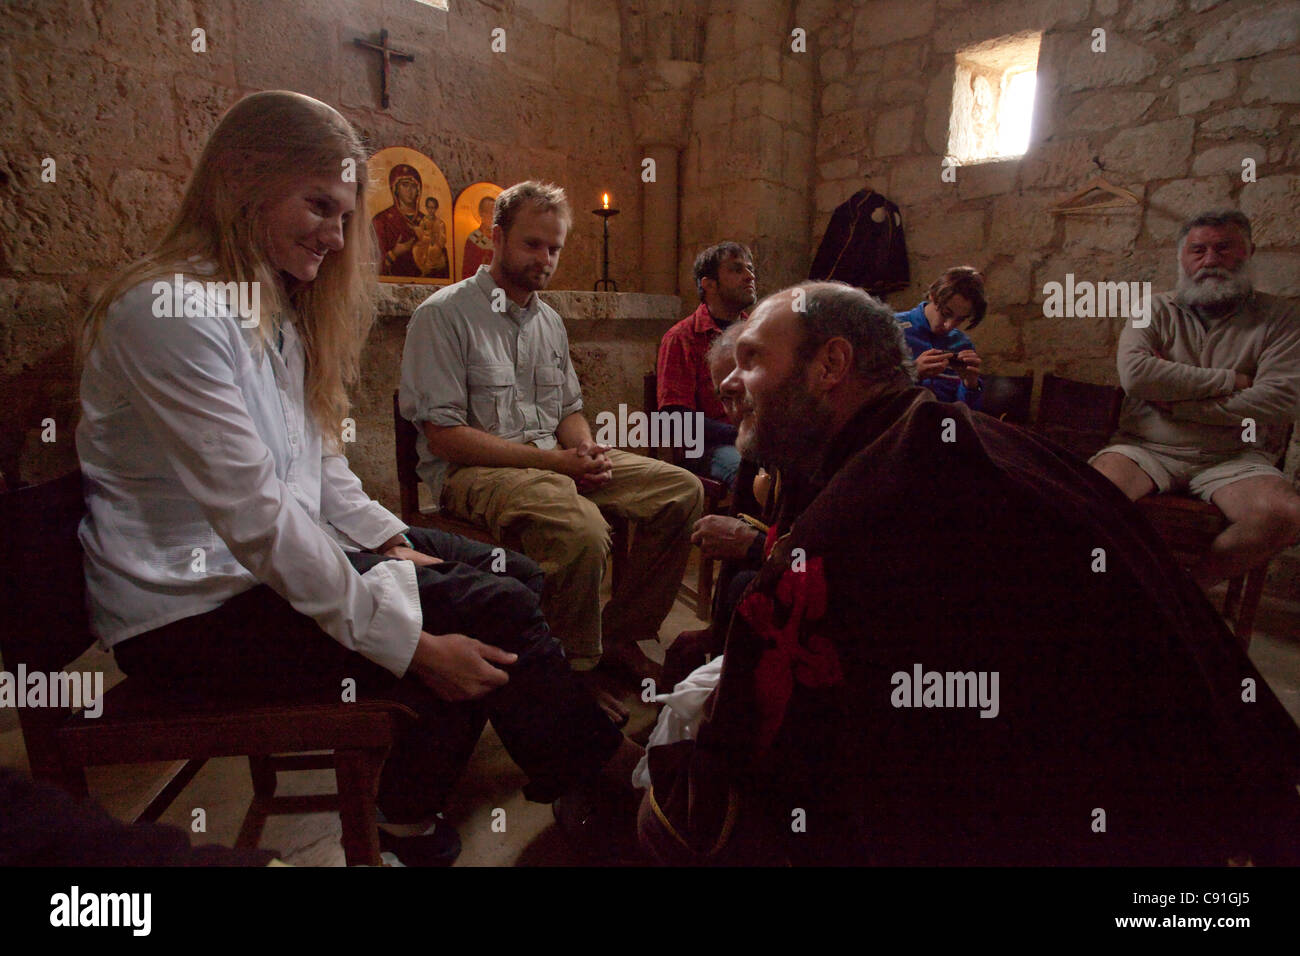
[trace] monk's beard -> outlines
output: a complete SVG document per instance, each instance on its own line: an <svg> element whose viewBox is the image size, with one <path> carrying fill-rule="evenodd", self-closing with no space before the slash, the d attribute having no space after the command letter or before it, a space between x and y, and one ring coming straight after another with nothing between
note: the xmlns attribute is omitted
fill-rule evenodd
<svg viewBox="0 0 1300 956"><path fill-rule="evenodd" d="M1195 278L1188 276L1180 264L1175 296L1180 305L1212 311L1224 311L1248 298L1253 293L1253 271L1250 261L1245 261L1235 272L1221 268L1207 268L1197 271Z"/></svg>
<svg viewBox="0 0 1300 956"><path fill-rule="evenodd" d="M737 440L737 448L744 457L787 473L812 474L820 463L829 435L830 410L807 390L797 371L793 370L769 399L762 420L754 419L750 430ZM746 402L745 409L752 412L752 405Z"/></svg>

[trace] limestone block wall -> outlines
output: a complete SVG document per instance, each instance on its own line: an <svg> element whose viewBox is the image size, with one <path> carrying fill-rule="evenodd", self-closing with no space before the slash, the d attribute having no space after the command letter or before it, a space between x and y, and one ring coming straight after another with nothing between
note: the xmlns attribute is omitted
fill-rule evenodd
<svg viewBox="0 0 1300 956"><path fill-rule="evenodd" d="M1300 171L1300 5L1282 0L856 0L799 0L795 18L815 38L817 115L809 256L816 249L834 207L869 181L901 207L912 269L912 286L890 298L895 307L912 307L943 268L966 262L987 272L990 314L973 335L990 371L1015 375L1031 369L1097 382L1117 382L1114 358L1122 318L1045 318L1043 284L1073 275L1096 282L1150 280L1156 292L1171 288L1177 278L1174 237L1181 220L1204 206L1238 205L1254 223L1256 283L1260 290L1286 296L1300 296L1300 229L1296 214ZM941 165L947 145L956 53L973 45L1024 31L1042 31L1030 149L1022 159L957 168L955 182L942 181ZM1053 217L1048 208L1081 187L1097 172L1139 196L1142 206L1105 215ZM1295 476L1300 457L1300 438L1292 444L1287 473ZM1096 29L1105 30L1106 52L1092 52ZM1242 181L1244 159L1253 159L1255 182Z"/></svg>
<svg viewBox="0 0 1300 956"><path fill-rule="evenodd" d="M608 190L622 210L611 229L611 251L621 289L639 289L640 203L637 158L617 77L621 39L618 5L607 0L451 0L449 12L406 0L200 0L178 4L156 0L8 0L0 5L0 473L33 482L62 472L76 463L72 438L77 412L77 371L68 333L111 273L148 248L175 209L200 148L224 109L250 91L287 87L335 105L375 147L406 144L438 161L454 193L484 178L504 185L535 176L567 187L577 213L553 288L590 289L599 272L600 221L588 213ZM416 54L416 61L392 66L390 110L380 110L379 55L353 47L353 36L377 40L380 27L388 28L390 45ZM387 362L386 345L370 343L368 361ZM505 29L505 52L492 52L492 29ZM42 442L42 421L54 419L56 441ZM42 163L55 160L56 181L41 182ZM207 51L194 52L193 30L203 29Z"/></svg>
<svg viewBox="0 0 1300 956"><path fill-rule="evenodd" d="M564 317L571 355L582 387L585 414L594 431L596 415L603 410L618 414L619 403L626 404L629 411L642 409L643 374L653 371L660 338L680 316L682 305L677 296L616 293L549 291L540 295ZM415 285L381 284L378 320L367 341L362 377L353 407L357 441L346 449L350 465L370 494L395 511L399 505L395 470L392 418L392 394L399 384L401 358L409 316L429 294L428 288Z"/></svg>
<svg viewBox="0 0 1300 956"><path fill-rule="evenodd" d="M815 114L813 37L808 36L806 52L793 50L792 28L806 23L795 16L789 0L711 0L706 28L704 64L693 106L690 141L682 154L679 292L685 303L699 302L690 270L695 255L702 249L726 238L744 242L755 252L760 296L805 278L809 262L803 237L810 227L809 204Z"/></svg>
<svg viewBox="0 0 1300 956"><path fill-rule="evenodd" d="M796 20L814 24L819 102L812 195L814 210L807 257L816 249L833 208L869 181L901 207L913 274L912 287L891 297L893 305L911 307L943 267L967 262L987 271L991 313L974 338L997 370L1018 374L1028 368L1095 381L1115 381L1114 352L1120 321L1043 317L1043 285L1071 273L1092 280L1152 280L1156 292L1172 287L1177 275L1173 241L1180 220L1203 205L1238 205L1255 221L1257 287L1280 295L1300 295L1300 240L1295 212L1300 186L1300 7L1288 2L1117 0L1058 2L1054 0L859 0L849 3L799 2ZM975 43L1030 30L1043 32L1030 150L1022 159L959 167L953 183L940 178L948 136L955 53ZM1133 211L1058 218L1046 211L1099 172L1143 200ZM1090 52L1094 28L1106 30L1107 52ZM1255 159L1257 182L1242 182L1244 158Z"/></svg>

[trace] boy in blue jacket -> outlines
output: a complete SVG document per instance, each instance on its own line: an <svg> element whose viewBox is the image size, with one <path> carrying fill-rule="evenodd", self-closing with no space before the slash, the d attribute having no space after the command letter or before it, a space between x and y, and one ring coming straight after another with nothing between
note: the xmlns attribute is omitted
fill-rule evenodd
<svg viewBox="0 0 1300 956"><path fill-rule="evenodd" d="M968 334L963 329L973 330L983 319L987 305L982 274L972 267L962 266L946 270L928 289L926 299L913 309L895 314L916 363L918 383L932 391L940 401L963 402L973 409L979 409L982 401L982 386L979 375L981 361Z"/></svg>

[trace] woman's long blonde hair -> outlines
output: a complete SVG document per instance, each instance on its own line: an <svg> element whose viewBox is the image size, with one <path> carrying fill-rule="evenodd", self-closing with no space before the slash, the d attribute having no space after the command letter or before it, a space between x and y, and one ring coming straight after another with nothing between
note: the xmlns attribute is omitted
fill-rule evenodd
<svg viewBox="0 0 1300 956"><path fill-rule="evenodd" d="M369 217L365 215L366 153L359 135L335 109L310 97L289 91L267 91L247 95L226 112L204 146L178 212L157 247L116 276L85 314L81 344L88 353L100 333L108 307L127 290L143 282L194 271L193 256L216 264L211 281L259 282L263 320L254 329L264 347L285 319L295 322L306 352L305 396L309 414L329 447L338 448L341 424L350 407L346 389L358 379L361 349L374 317L375 248ZM265 205L306 175L345 176L349 168L357 183L356 210L344 226L344 249L326 254L315 279L284 293L266 251Z"/></svg>

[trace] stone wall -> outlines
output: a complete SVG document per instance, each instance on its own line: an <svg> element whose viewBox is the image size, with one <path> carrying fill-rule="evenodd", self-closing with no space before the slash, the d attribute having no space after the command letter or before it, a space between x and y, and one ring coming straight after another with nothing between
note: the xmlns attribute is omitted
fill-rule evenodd
<svg viewBox="0 0 1300 956"><path fill-rule="evenodd" d="M455 193L479 179L508 184L531 176L553 180L568 188L577 213L553 288L590 289L599 272L600 221L588 213L608 190L623 211L612 227L611 252L620 289L639 289L640 213L636 153L617 80L621 39L618 5L605 0L451 0L449 13L408 0L5 0L0 13L0 473L29 482L62 472L76 462L71 435L77 415L77 373L68 334L100 286L120 267L150 246L175 208L202 144L224 109L248 92L279 87L301 91L338 107L375 148L406 144L437 160ZM353 47L352 37L376 39L381 26L390 30L390 45L416 54L416 61L391 67L391 109L379 110L379 55ZM56 182L41 182L41 163L47 156L56 160ZM506 51L493 53L491 30L505 28ZM54 418L56 442L41 442L42 421ZM192 52L192 30L204 29L207 51ZM372 341L366 359L388 361L383 345Z"/></svg>
<svg viewBox="0 0 1300 956"><path fill-rule="evenodd" d="M810 227L809 206L814 120L814 39L807 35L807 53L793 50L792 29L805 22L792 15L792 4L781 0L712 0L707 20L704 65L693 106L690 140L682 155L679 292L687 304L699 301L691 273L694 256L703 248L728 238L745 243L754 250L761 295L807 277L808 262L805 238Z"/></svg>
<svg viewBox="0 0 1300 956"><path fill-rule="evenodd" d="M901 207L912 269L912 287L891 297L894 307L912 307L943 268L967 262L987 272L990 315L973 335L989 370L1000 373L1047 372L1095 382L1116 382L1115 351L1122 319L1044 318L1043 285L1071 274L1094 281L1152 281L1155 292L1169 289L1176 279L1175 235L1181 219L1207 205L1237 205L1252 218L1258 250L1255 257L1257 288L1284 296L1300 296L1300 234L1296 212L1300 181L1300 5L1284 0L1000 0L991 3L959 0L799 0L796 17L816 41L818 112L810 257L834 208L867 181ZM956 53L990 39L1042 31L1031 147L1022 159L959 167L953 183L940 178L947 145ZM1084 185L1100 169L1110 181L1138 195L1141 206L1105 214L1053 216L1048 208ZM1300 462L1300 436L1287 459L1293 477ZM1256 182L1243 182L1243 159L1254 159ZM1096 28L1105 30L1106 52L1092 52Z"/></svg>
<svg viewBox="0 0 1300 956"><path fill-rule="evenodd" d="M901 206L912 268L912 286L890 298L894 305L912 307L943 267L967 262L987 271L990 313L974 338L996 370L1018 374L1028 368L1095 381L1115 381L1114 352L1120 321L1043 318L1043 285L1071 273L1095 280L1151 280L1158 291L1171 287L1177 275L1173 239L1181 218L1204 205L1239 204L1255 223L1257 284L1265 292L1300 295L1300 235L1295 214L1300 168L1300 6L1285 2L1135 0L962 2L958 0L857 0L853 4L803 0L795 18L814 27L819 98L812 228L806 256L816 249L833 208L867 182ZM955 53L980 41L1030 30L1043 32L1031 146L1022 159L959 167L953 183L940 178L948 136ZM1047 209L1089 181L1101 166L1108 180L1137 194L1142 206L1108 215L1053 216ZM1106 29L1107 53L1091 53L1091 31ZM1256 160L1258 182L1242 182L1242 159Z"/></svg>

